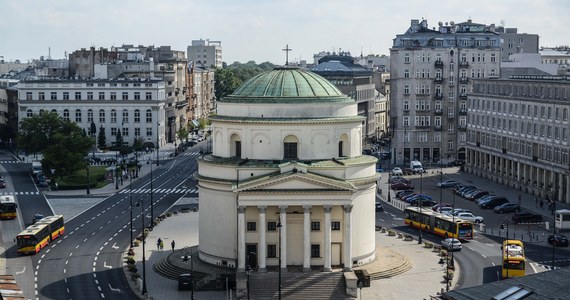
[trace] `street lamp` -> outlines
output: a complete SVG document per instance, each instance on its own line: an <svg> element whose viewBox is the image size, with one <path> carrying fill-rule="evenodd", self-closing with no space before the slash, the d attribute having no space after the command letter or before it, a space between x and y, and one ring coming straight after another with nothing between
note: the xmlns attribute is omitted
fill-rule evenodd
<svg viewBox="0 0 570 300"><path fill-rule="evenodd" d="M145 219L144 212L144 200L142 199L136 204L140 204L141 208L142 233L142 259L143 275L143 279L142 294L145 295L147 294L146 277L146 264L145 249L146 237L145 226L144 217Z"/></svg>
<svg viewBox="0 0 570 300"><path fill-rule="evenodd" d="M189 247L185 247L183 261L186 262L190 261L190 266L191 272L190 276L191 284L191 299L195 299L194 296L194 282L195 284L193 270L192 248L190 248L190 255L188 255L188 251L187 248Z"/></svg>
<svg viewBox="0 0 570 300"><path fill-rule="evenodd" d="M116 189L119 189L119 184L118 163L118 145L117 148L115 151L115 175Z"/></svg>
<svg viewBox="0 0 570 300"><path fill-rule="evenodd" d="M159 166L159 128L160 122L157 122L157 143L156 148L157 152L156 165Z"/></svg>
<svg viewBox="0 0 570 300"><path fill-rule="evenodd" d="M508 240L509 236L508 225L509 227L509 222L508 218L503 216L503 217L500 218L500 224L501 222L500 228L501 230L505 230L506 228L506 237L505 241ZM509 254L508 247L508 243L504 243L506 244L504 246L508 248L503 250L506 254L506 258L505 258L508 264L508 258ZM509 278L509 276L508 272L509 268L507 266L506 271L506 278ZM503 266L505 262L503 260Z"/></svg>
<svg viewBox="0 0 570 300"><path fill-rule="evenodd" d="M150 165L150 200L151 218L151 222L150 227L152 228L154 227L154 223L153 202L153 173L152 162Z"/></svg>
<svg viewBox="0 0 570 300"><path fill-rule="evenodd" d="M423 200L425 200L422 198L423 192L423 172L420 172L420 196L418 200L419 206L420 216L421 218L421 212L423 204ZM422 224L423 220L421 220L419 226L419 231L418 244L421 244L422 242Z"/></svg>
<svg viewBox="0 0 570 300"><path fill-rule="evenodd" d="M129 186L130 196L129 194L130 200L130 242L131 240L130 244L131 248L134 247L133 242L133 220L132 211L133 207L132 188L132 176L130 176L130 181Z"/></svg>
<svg viewBox="0 0 570 300"><path fill-rule="evenodd" d="M282 225L280 221L280 219L276 227L278 228L278 243L279 247L278 249L279 253L278 264L278 299L281 300L282 281L281 274L281 255L282 257L281 248L281 231Z"/></svg>

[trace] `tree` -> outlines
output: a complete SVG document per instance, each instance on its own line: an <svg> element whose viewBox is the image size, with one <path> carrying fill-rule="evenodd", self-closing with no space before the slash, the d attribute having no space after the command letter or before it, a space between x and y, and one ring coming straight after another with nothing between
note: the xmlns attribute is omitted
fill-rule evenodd
<svg viewBox="0 0 570 300"><path fill-rule="evenodd" d="M216 99L220 100L221 99L230 94L243 83L238 79L233 71L227 68L223 69L217 68L215 72L215 93Z"/></svg>
<svg viewBox="0 0 570 300"><path fill-rule="evenodd" d="M116 151L121 150L119 149L123 147L124 142L120 129L117 130L116 139L114 145L114 150Z"/></svg>
<svg viewBox="0 0 570 300"><path fill-rule="evenodd" d="M101 124L99 131L98 140L97 138L97 143L99 148L102 149L106 148L106 139L105 130Z"/></svg>
<svg viewBox="0 0 570 300"><path fill-rule="evenodd" d="M84 130L75 123L68 120L60 119L61 126L55 129L49 143L43 151L43 157L42 164L45 169L54 169L57 176L62 176L71 175L87 166L85 158L93 145L93 141L91 137L84 135Z"/></svg>
<svg viewBox="0 0 570 300"><path fill-rule="evenodd" d="M45 112L22 120L20 124L20 129L17 134L16 141L17 146L29 154L33 154L42 153L47 147L53 143L54 136L63 124L63 120L57 113L51 112Z"/></svg>
<svg viewBox="0 0 570 300"><path fill-rule="evenodd" d="M136 151L140 151L144 150L144 141L142 137L136 137L133 142L133 149Z"/></svg>
<svg viewBox="0 0 570 300"><path fill-rule="evenodd" d="M188 138L189 130L188 132L187 126L181 126L177 133L178 137L181 141L187 140Z"/></svg>

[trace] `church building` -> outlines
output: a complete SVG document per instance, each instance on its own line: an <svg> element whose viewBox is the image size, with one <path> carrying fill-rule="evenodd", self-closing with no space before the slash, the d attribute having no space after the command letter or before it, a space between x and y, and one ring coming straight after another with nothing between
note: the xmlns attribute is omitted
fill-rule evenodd
<svg viewBox="0 0 570 300"><path fill-rule="evenodd" d="M212 152L198 159L199 168L195 176L198 181L200 210L199 233L199 256L201 260L216 265L236 268L239 273L249 267L259 272L296 267L305 271L313 270L328 271L341 268L346 271L375 260L375 203L377 174L375 167L377 159L371 156L362 155L362 132L365 118L358 115L356 100L343 94L330 82L313 72L291 67L280 67L256 76L242 85L232 94L217 101L217 114L211 117Z"/></svg>

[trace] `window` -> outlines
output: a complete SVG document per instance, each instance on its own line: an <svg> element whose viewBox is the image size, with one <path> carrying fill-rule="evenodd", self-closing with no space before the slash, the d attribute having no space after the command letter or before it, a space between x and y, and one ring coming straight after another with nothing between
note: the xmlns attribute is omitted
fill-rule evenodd
<svg viewBox="0 0 570 300"><path fill-rule="evenodd" d="M105 98L105 93L103 92L99 92L98 100L99 99L100 100L104 100Z"/></svg>
<svg viewBox="0 0 570 300"><path fill-rule="evenodd" d="M407 68L404 72L404 78L409 78L410 77L410 73L408 69Z"/></svg>
<svg viewBox="0 0 570 300"><path fill-rule="evenodd" d="M490 58L491 62L496 62L496 54L491 54Z"/></svg>
<svg viewBox="0 0 570 300"><path fill-rule="evenodd" d="M94 98L93 92L87 92L87 99L89 100L93 100Z"/></svg>
<svg viewBox="0 0 570 300"><path fill-rule="evenodd" d="M105 112L102 108L99 112L99 123L105 123Z"/></svg>
<svg viewBox="0 0 570 300"><path fill-rule="evenodd" d="M318 221L312 221L311 224L311 230L314 231L320 231L320 222Z"/></svg>
<svg viewBox="0 0 570 300"><path fill-rule="evenodd" d="M110 95L110 99L113 100L117 100L117 96L116 92L111 92Z"/></svg>
<svg viewBox="0 0 570 300"><path fill-rule="evenodd" d="M77 109L75 113L75 122L79 123L82 122L82 114L80 109Z"/></svg>
<svg viewBox="0 0 570 300"><path fill-rule="evenodd" d="M141 136L141 129L137 127L138 128L134 128L135 132L135 136L137 137Z"/></svg>
<svg viewBox="0 0 570 300"><path fill-rule="evenodd" d="M340 230L340 221L332 221L331 224L331 230L338 230L336 231Z"/></svg>
<svg viewBox="0 0 570 300"><path fill-rule="evenodd" d="M256 222L247 222L247 231L256 231Z"/></svg>
<svg viewBox="0 0 570 300"><path fill-rule="evenodd" d="M50 99L53 100L57 100L57 92L51 92L51 96Z"/></svg>
<svg viewBox="0 0 570 300"><path fill-rule="evenodd" d="M405 95L409 95L410 93L410 86L411 85L408 84L404 85L404 93Z"/></svg>
<svg viewBox="0 0 570 300"><path fill-rule="evenodd" d="M287 159L296 159L298 155L297 154L297 145L298 141L296 137L289 135L291 136L287 136L284 140L284 158Z"/></svg>
<svg viewBox="0 0 570 300"><path fill-rule="evenodd" d="M73 99L77 100L81 100L81 92L75 92L75 98Z"/></svg>
<svg viewBox="0 0 570 300"><path fill-rule="evenodd" d="M69 100L69 92L63 92L63 99L65 100Z"/></svg>
<svg viewBox="0 0 570 300"><path fill-rule="evenodd" d="M403 110L405 111L409 111L410 109L410 105L409 100L404 100L403 103Z"/></svg>
<svg viewBox="0 0 570 300"><path fill-rule="evenodd" d="M320 245L318 244L315 244L311 245L311 257L314 258L319 258L320 256Z"/></svg>
<svg viewBox="0 0 570 300"><path fill-rule="evenodd" d="M140 110L138 109L136 109L134 113L134 123L140 123Z"/></svg>
<svg viewBox="0 0 570 300"><path fill-rule="evenodd" d="M26 115L28 118L33 116L33 114L32 110L28 109L26 112Z"/></svg>
<svg viewBox="0 0 570 300"><path fill-rule="evenodd" d="M136 100L140 100L141 96L140 98L140 92L135 92L134 95L134 99Z"/></svg>
<svg viewBox="0 0 570 300"><path fill-rule="evenodd" d="M127 109L123 109L122 116L122 122L126 124L127 123L129 123L129 114Z"/></svg>
<svg viewBox="0 0 570 300"><path fill-rule="evenodd" d="M146 92L145 99L148 100L152 100L152 93L150 92Z"/></svg>
<svg viewBox="0 0 570 300"><path fill-rule="evenodd" d="M67 109L65 109L63 113L63 119L65 120L69 120L69 110Z"/></svg>
<svg viewBox="0 0 570 300"><path fill-rule="evenodd" d="M129 127L123 127L122 130L123 136L128 136L129 134Z"/></svg>
<svg viewBox="0 0 570 300"><path fill-rule="evenodd" d="M43 92L39 92L39 100L45 100L45 93Z"/></svg>
<svg viewBox="0 0 570 300"><path fill-rule="evenodd" d="M26 100L32 100L32 92L26 92Z"/></svg>
<svg viewBox="0 0 570 300"><path fill-rule="evenodd" d="M267 245L267 257L270 258L276 258L277 250L275 249L277 249L276 245Z"/></svg>
<svg viewBox="0 0 570 300"><path fill-rule="evenodd" d="M428 139L427 132L419 132L417 135L417 141L421 143L424 143L428 141Z"/></svg>
<svg viewBox="0 0 570 300"><path fill-rule="evenodd" d="M277 227L277 222L271 221L267 223L267 231L276 231Z"/></svg>
<svg viewBox="0 0 570 300"><path fill-rule="evenodd" d="M146 123L152 123L152 112L149 108L147 111L146 109Z"/></svg>
<svg viewBox="0 0 570 300"><path fill-rule="evenodd" d="M405 53L404 56L404 63L410 63L410 55L409 53Z"/></svg>
<svg viewBox="0 0 570 300"><path fill-rule="evenodd" d="M111 134L112 136L116 136L117 134L117 129L116 127L112 127L111 130Z"/></svg>
<svg viewBox="0 0 570 300"><path fill-rule="evenodd" d="M117 123L117 113L115 109L112 109L111 112L111 123Z"/></svg>
<svg viewBox="0 0 570 300"><path fill-rule="evenodd" d="M89 109L88 112L88 117L87 122L92 123L90 122L94 122L93 121L94 114L92 109Z"/></svg>
<svg viewBox="0 0 570 300"><path fill-rule="evenodd" d="M122 100L128 100L128 92L122 92Z"/></svg>
<svg viewBox="0 0 570 300"><path fill-rule="evenodd" d="M153 132L152 127L147 127L146 129L146 133L147 137L151 137L153 134Z"/></svg>

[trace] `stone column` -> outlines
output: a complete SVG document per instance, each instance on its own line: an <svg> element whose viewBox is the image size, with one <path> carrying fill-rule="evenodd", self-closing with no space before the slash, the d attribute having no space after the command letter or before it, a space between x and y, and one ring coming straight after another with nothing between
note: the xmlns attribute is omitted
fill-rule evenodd
<svg viewBox="0 0 570 300"><path fill-rule="evenodd" d="M259 212L259 240L258 251L257 255L259 264L258 272L266 272L266 256L267 258L266 251L267 247L266 242L266 212L267 206L258 206Z"/></svg>
<svg viewBox="0 0 570 300"><path fill-rule="evenodd" d="M281 268L283 273L287 271L287 231L286 220L287 206L285 205L281 205L283 206L279 206L280 212L280 219L281 227L280 232L281 238L279 242L280 243L281 251L280 249L281 264L280 268Z"/></svg>
<svg viewBox="0 0 570 300"><path fill-rule="evenodd" d="M568 197L568 196L570 193L570 176L566 176L566 191L565 195L567 195L564 197ZM570 199L568 198L567 198L563 201L567 204L570 204Z"/></svg>
<svg viewBox="0 0 570 300"><path fill-rule="evenodd" d="M304 250L303 271L306 272L311 271L311 264L310 260L311 256L311 251L310 253L311 245L310 235L311 229L311 224L310 217L311 205L303 205L304 213L304 232L303 236L304 246Z"/></svg>
<svg viewBox="0 0 570 300"><path fill-rule="evenodd" d="M323 271L328 272L332 271L331 262L331 217L332 205L326 205L323 207L324 211L324 248L324 266Z"/></svg>
<svg viewBox="0 0 570 300"><path fill-rule="evenodd" d="M558 191L558 195L557 200L558 200L564 203L565 202L569 199L564 199L564 189L565 191L564 184L564 174L562 173L558 173L558 188L557 186Z"/></svg>
<svg viewBox="0 0 570 300"><path fill-rule="evenodd" d="M343 205L344 213L344 224L343 241L344 259L343 257L344 263L344 267L343 271L352 271L352 239L351 232L352 228L351 219L351 212L354 205Z"/></svg>
<svg viewBox="0 0 570 300"><path fill-rule="evenodd" d="M245 216L246 206L237 206L238 218L238 258L237 256L238 264L238 271L244 271L245 269Z"/></svg>

